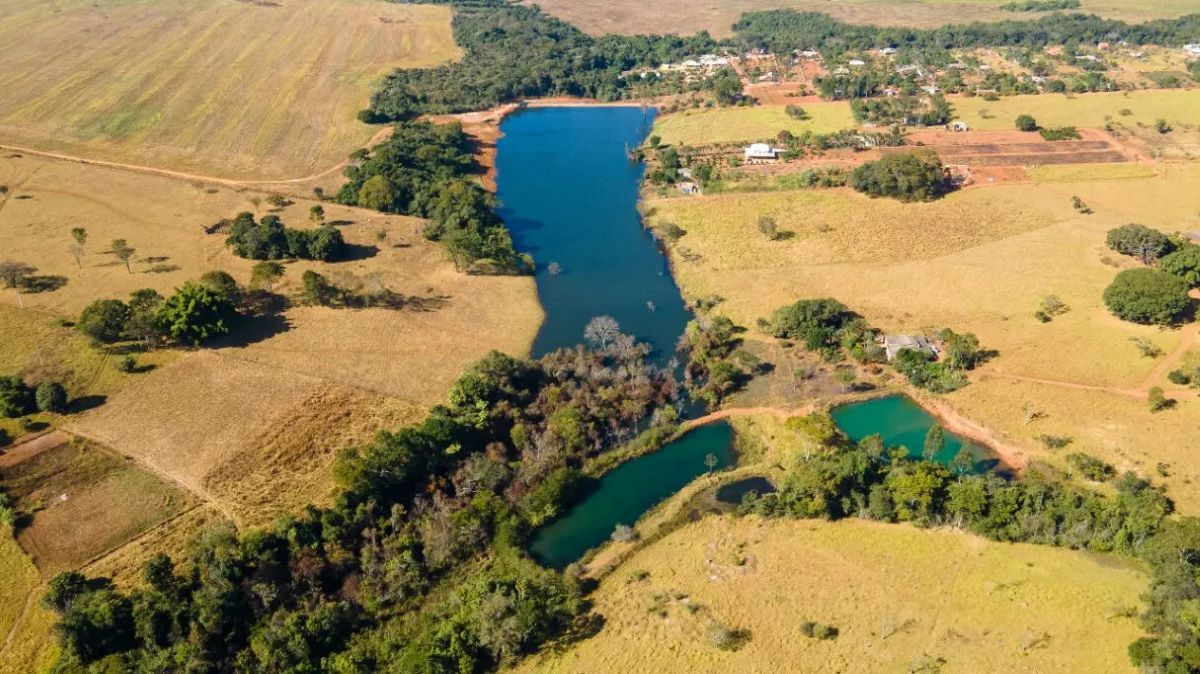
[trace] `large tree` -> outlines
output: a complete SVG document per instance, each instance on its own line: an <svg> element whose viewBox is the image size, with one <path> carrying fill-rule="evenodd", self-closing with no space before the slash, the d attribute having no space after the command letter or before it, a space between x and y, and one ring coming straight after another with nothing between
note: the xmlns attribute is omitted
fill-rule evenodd
<svg viewBox="0 0 1200 674"><path fill-rule="evenodd" d="M1109 248L1121 254L1136 257L1144 264L1149 264L1172 251L1173 245L1170 239L1164 233L1136 223L1132 223L1110 230L1107 235L1106 242Z"/></svg>
<svg viewBox="0 0 1200 674"><path fill-rule="evenodd" d="M187 344L198 345L209 340L229 333L231 325L237 314L232 302L222 294L201 285L189 282L164 301L158 310L157 319L161 330L174 339Z"/></svg>
<svg viewBox="0 0 1200 674"><path fill-rule="evenodd" d="M1148 268L1136 268L1120 272L1104 293L1103 298L1110 311L1121 319L1142 324L1168 325L1177 322L1189 308L1188 284L1180 278L1159 270Z"/></svg>
<svg viewBox="0 0 1200 674"><path fill-rule="evenodd" d="M942 195L946 190L948 185L943 164L935 154L928 152L886 154L882 159L860 165L851 175L851 187L873 197L891 197L903 201L930 201Z"/></svg>

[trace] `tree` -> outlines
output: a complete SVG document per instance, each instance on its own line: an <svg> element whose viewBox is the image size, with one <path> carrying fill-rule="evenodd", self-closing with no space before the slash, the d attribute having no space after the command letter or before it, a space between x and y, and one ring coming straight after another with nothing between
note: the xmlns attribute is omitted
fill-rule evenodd
<svg viewBox="0 0 1200 674"><path fill-rule="evenodd" d="M1192 288L1200 287L1200 245L1189 245L1166 255L1159 260L1159 269L1180 278Z"/></svg>
<svg viewBox="0 0 1200 674"><path fill-rule="evenodd" d="M35 395L35 400L37 409L42 412L62 413L66 411L68 399L67 393L64 386L56 382L44 382L37 387Z"/></svg>
<svg viewBox="0 0 1200 674"><path fill-rule="evenodd" d="M309 210L309 219L314 225L321 226L325 224L325 212L323 206L318 204L319 205L313 205Z"/></svg>
<svg viewBox="0 0 1200 674"><path fill-rule="evenodd" d="M0 416L15 418L23 416L31 412L34 408L34 392L17 376L0 376Z"/></svg>
<svg viewBox="0 0 1200 674"><path fill-rule="evenodd" d="M944 166L936 154L927 152L889 154L878 160L862 164L852 172L850 183L854 189L874 197L891 197L905 202L934 200L946 192L947 184Z"/></svg>
<svg viewBox="0 0 1200 674"><path fill-rule="evenodd" d="M127 305L127 316L125 320L124 331L127 336L141 340L145 345L150 346L156 343L161 336L160 328L157 322L157 312L164 299L156 290L144 288L133 292Z"/></svg>
<svg viewBox="0 0 1200 674"><path fill-rule="evenodd" d="M842 367L835 370L834 375L835 380L842 386L843 391L850 391L857 380L857 373L853 367Z"/></svg>
<svg viewBox="0 0 1200 674"><path fill-rule="evenodd" d="M1172 251L1174 247L1169 237L1161 232L1139 224L1132 223L1110 230L1107 235L1106 242L1108 247L1118 253L1136 257L1144 264L1149 264Z"/></svg>
<svg viewBox="0 0 1200 674"><path fill-rule="evenodd" d="M231 302L236 304L240 300L241 291L235 279L227 272L220 270L212 270L202 275L198 281L199 285L203 286L223 296Z"/></svg>
<svg viewBox="0 0 1200 674"><path fill-rule="evenodd" d="M281 263L274 261L264 261L256 264L252 269L251 286L255 288L262 288L271 293L274 283L285 275L285 268Z"/></svg>
<svg viewBox="0 0 1200 674"><path fill-rule="evenodd" d="M110 343L118 341L124 332L129 314L129 308L124 302L114 299L96 300L84 308L76 325L76 329L100 343Z"/></svg>
<svg viewBox="0 0 1200 674"><path fill-rule="evenodd" d="M1159 270L1148 268L1137 268L1121 271L1104 292L1103 298L1110 311L1120 319L1140 324L1169 325L1178 321L1189 308L1188 284L1180 278Z"/></svg>
<svg viewBox="0 0 1200 674"><path fill-rule="evenodd" d="M0 279L8 289L14 289L17 295L19 305L23 306L23 301L21 297L21 287L27 283L29 278L36 270L36 268L27 264L11 260L0 261Z"/></svg>
<svg viewBox="0 0 1200 674"><path fill-rule="evenodd" d="M1157 386L1149 388L1148 395L1148 404L1151 412L1157 412L1171 407L1174 401L1166 398L1162 388Z"/></svg>
<svg viewBox="0 0 1200 674"><path fill-rule="evenodd" d="M975 467L975 461L973 456L966 446L962 446L958 451L953 458L949 466L952 471L960 476L966 475L972 472Z"/></svg>
<svg viewBox="0 0 1200 674"><path fill-rule="evenodd" d="M129 246L125 239L115 239L111 245L111 252L120 260L124 263L127 268L127 272L131 273L131 260L136 251L133 247Z"/></svg>
<svg viewBox="0 0 1200 674"><path fill-rule="evenodd" d="M1031 116L1027 114L1022 114L1017 117L1015 123L1017 129L1024 132L1032 132L1037 131L1039 127L1035 119Z"/></svg>
<svg viewBox="0 0 1200 674"><path fill-rule="evenodd" d="M393 211L396 207L396 196L395 189L384 175L376 175L367 179L362 185L357 196L357 206L382 211Z"/></svg>
<svg viewBox="0 0 1200 674"><path fill-rule="evenodd" d="M82 227L73 227L70 232L74 242L72 246L72 253L77 263L77 267L81 268L81 260L84 253L86 243L88 236L86 229Z"/></svg>
<svg viewBox="0 0 1200 674"><path fill-rule="evenodd" d="M769 216L761 216L758 221L758 228L762 234L772 241L777 241L780 237L780 233L775 219Z"/></svg>
<svg viewBox="0 0 1200 674"><path fill-rule="evenodd" d="M187 344L198 345L208 340L228 334L237 313L231 301L225 296L199 284L188 282L162 303L157 314L157 321L162 331L174 339Z"/></svg>
<svg viewBox="0 0 1200 674"><path fill-rule="evenodd" d="M613 317L605 315L592 318L586 326L584 332L584 339L600 350L606 350L621 335L619 323Z"/></svg>
<svg viewBox="0 0 1200 674"><path fill-rule="evenodd" d="M943 427L939 424L933 424L929 429L924 439L923 454L923 458L927 461L931 461L945 448L945 432Z"/></svg>

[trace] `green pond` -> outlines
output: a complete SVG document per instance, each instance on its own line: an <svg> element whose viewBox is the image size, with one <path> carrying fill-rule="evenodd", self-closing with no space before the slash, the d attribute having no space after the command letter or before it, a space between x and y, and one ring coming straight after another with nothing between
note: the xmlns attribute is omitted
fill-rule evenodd
<svg viewBox="0 0 1200 674"><path fill-rule="evenodd" d="M718 422L694 429L660 449L625 462L599 479L594 490L562 517L540 528L535 535L529 548L530 555L542 565L560 569L577 560L586 552L607 541L618 524L632 525L648 510L708 471L705 458L711 453L718 460L714 470L730 466L735 462L732 428L726 422Z"/></svg>
<svg viewBox="0 0 1200 674"><path fill-rule="evenodd" d="M886 446L902 446L908 449L910 457L921 457L926 435L931 427L938 421L914 400L905 396L895 395L840 406L833 409L831 415L838 427L856 442L873 434L881 435ZM948 466L962 447L966 447L975 461L974 472L984 472L995 469L1001 465L996 455L986 447L970 441L947 431L943 448L933 459Z"/></svg>

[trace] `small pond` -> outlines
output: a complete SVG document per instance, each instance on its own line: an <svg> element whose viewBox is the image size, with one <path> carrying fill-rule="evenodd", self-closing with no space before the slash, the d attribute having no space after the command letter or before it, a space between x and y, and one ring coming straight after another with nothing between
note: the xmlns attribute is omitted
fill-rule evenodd
<svg viewBox="0 0 1200 674"><path fill-rule="evenodd" d="M756 476L723 485L716 491L716 499L725 504L740 505L745 496L752 492L762 495L774 492L776 487L767 479L761 476Z"/></svg>
<svg viewBox="0 0 1200 674"><path fill-rule="evenodd" d="M873 434L880 434L887 446L905 446L909 451L909 455L916 458L922 455L926 434L937 421L933 416L917 403L906 396L894 395L840 406L833 409L831 415L837 425L855 442ZM975 472L985 472L1001 466L999 459L988 448L946 431L944 448L933 459L948 466L962 447L966 447L975 460Z"/></svg>
<svg viewBox="0 0 1200 674"><path fill-rule="evenodd" d="M711 453L717 461L714 471L735 463L732 428L724 421L694 429L660 449L625 462L599 479L596 488L564 516L540 528L536 533L529 548L530 555L542 565L560 569L577 560L586 552L607 541L618 524L632 525L648 510L708 471L705 458Z"/></svg>

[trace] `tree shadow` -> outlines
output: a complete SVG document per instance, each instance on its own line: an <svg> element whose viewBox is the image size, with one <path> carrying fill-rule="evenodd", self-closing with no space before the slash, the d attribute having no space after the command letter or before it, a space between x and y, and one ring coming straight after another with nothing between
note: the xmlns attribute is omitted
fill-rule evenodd
<svg viewBox="0 0 1200 674"><path fill-rule="evenodd" d="M142 272L143 273L150 273L157 274L174 272L180 269L179 265L157 264Z"/></svg>
<svg viewBox="0 0 1200 674"><path fill-rule="evenodd" d="M105 395L92 394L75 398L69 401L67 408L68 413L72 414L84 412L101 406L106 403L107 399Z"/></svg>
<svg viewBox="0 0 1200 674"><path fill-rule="evenodd" d="M56 291L66 285L68 280L66 277L58 275L36 275L26 277L22 284L23 289L26 293L33 294Z"/></svg>
<svg viewBox="0 0 1200 674"><path fill-rule="evenodd" d="M211 345L213 348L234 347L243 347L268 340L277 335L289 331L292 327L292 322L283 313L270 312L242 317L233 327L230 335L214 341Z"/></svg>
<svg viewBox="0 0 1200 674"><path fill-rule="evenodd" d="M330 262L343 262L360 261L372 258L378 255L380 251L379 247L373 245L351 244L345 244L337 258Z"/></svg>
<svg viewBox="0 0 1200 674"><path fill-rule="evenodd" d="M326 222L329 226L339 227L340 226L347 226L355 224L355 221L346 219L340 219L334 220Z"/></svg>

